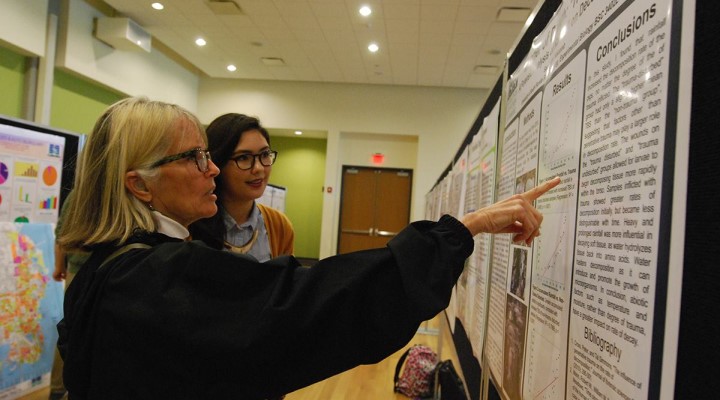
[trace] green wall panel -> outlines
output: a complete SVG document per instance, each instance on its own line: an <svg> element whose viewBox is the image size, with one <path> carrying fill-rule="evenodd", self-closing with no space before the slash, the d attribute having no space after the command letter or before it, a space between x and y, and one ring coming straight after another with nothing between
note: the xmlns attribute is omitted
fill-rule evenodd
<svg viewBox="0 0 720 400"><path fill-rule="evenodd" d="M293 224L295 232L295 256L306 258L319 258L325 169L326 151L326 140L275 136L271 138L271 147L279 152L278 158L273 167L270 183L287 188L285 212Z"/></svg>
<svg viewBox="0 0 720 400"><path fill-rule="evenodd" d="M23 118L22 111L24 87L26 64L27 61L25 57L5 48L0 47L0 114L16 118Z"/></svg>
<svg viewBox="0 0 720 400"><path fill-rule="evenodd" d="M50 119L50 125L67 130L83 134L90 134L95 122L108 106L125 97L122 95L99 86L62 71L56 70L54 77L54 84L52 92L52 105Z"/></svg>

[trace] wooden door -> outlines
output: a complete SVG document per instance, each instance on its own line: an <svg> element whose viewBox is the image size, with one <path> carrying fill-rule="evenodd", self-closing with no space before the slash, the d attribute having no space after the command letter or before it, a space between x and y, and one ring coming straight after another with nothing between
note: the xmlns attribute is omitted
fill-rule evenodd
<svg viewBox="0 0 720 400"><path fill-rule="evenodd" d="M354 167L343 167L343 175L338 250L338 254L373 248L383 247L393 237L409 223L412 179L411 171L407 170Z"/></svg>

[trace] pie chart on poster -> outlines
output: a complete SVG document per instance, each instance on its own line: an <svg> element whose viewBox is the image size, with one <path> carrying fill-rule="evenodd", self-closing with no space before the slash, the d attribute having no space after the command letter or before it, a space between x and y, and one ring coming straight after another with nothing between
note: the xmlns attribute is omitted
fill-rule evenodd
<svg viewBox="0 0 720 400"><path fill-rule="evenodd" d="M0 162L0 185L5 183L6 182L9 175L8 166L4 163Z"/></svg>
<svg viewBox="0 0 720 400"><path fill-rule="evenodd" d="M58 174L56 168L52 166L47 166L43 172L42 177L44 183L48 186L52 186L56 183L58 176Z"/></svg>

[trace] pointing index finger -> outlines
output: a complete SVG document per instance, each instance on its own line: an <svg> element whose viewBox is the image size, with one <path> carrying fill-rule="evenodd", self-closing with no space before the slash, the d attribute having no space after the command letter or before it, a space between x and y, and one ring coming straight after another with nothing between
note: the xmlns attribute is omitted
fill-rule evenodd
<svg viewBox="0 0 720 400"><path fill-rule="evenodd" d="M561 177L556 177L523 193L522 195L527 200L531 202L535 200L544 194L548 191L557 186L561 181Z"/></svg>

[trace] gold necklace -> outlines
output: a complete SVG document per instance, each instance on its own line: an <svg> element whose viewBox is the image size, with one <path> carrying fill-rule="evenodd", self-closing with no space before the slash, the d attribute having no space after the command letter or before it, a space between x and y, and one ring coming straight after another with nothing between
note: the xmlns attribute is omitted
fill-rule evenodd
<svg viewBox="0 0 720 400"><path fill-rule="evenodd" d="M224 242L225 248L229 249L231 252L243 254L247 253L251 248L255 242L258 236L258 229L256 228L253 232L252 236L249 241L242 245L238 246L233 245L226 241Z"/></svg>

